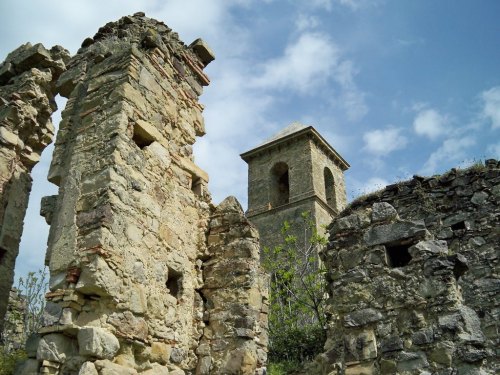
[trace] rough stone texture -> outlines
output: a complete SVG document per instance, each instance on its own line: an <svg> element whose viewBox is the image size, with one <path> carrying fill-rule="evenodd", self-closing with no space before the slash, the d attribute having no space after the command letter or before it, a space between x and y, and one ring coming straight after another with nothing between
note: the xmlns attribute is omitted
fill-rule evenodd
<svg viewBox="0 0 500 375"><path fill-rule="evenodd" d="M324 352L310 368L310 374L494 374L500 373L499 339L500 305L499 255L500 251L500 193L500 162L488 159L485 167L475 167L461 171L453 170L443 175L429 178L415 177L411 180L387 187L383 190L352 203L330 226L330 242L321 255L328 272L327 277L329 284L329 332Z"/></svg>
<svg viewBox="0 0 500 375"><path fill-rule="evenodd" d="M24 347L26 334L25 332L24 321L27 311L26 298L20 294L16 288L14 288L10 291L7 309L4 320L3 329L0 343L3 347L3 351L10 352Z"/></svg>
<svg viewBox="0 0 500 375"><path fill-rule="evenodd" d="M207 325L204 329L198 352L201 358L197 370L197 374L263 374L267 358L267 331L266 327L268 306L266 276L259 269L260 260L258 234L256 229L247 220L240 205L234 197L229 197L218 206L211 218L208 240L208 257L203 266L204 282L202 292L206 307L204 319Z"/></svg>
<svg viewBox="0 0 500 375"><path fill-rule="evenodd" d="M38 162L45 147L52 142L54 130L50 117L56 107L54 97L56 93L54 83L65 68L65 63L69 58L68 52L58 45L49 50L45 49L41 44L32 45L27 43L9 54L6 59L0 66L0 233L0 295L6 297L0 299L0 333L3 329L3 320L7 307L8 296L13 282L14 268L23 228L23 222L28 202L28 198L32 183L30 173L34 165Z"/></svg>
<svg viewBox="0 0 500 375"><path fill-rule="evenodd" d="M79 354L83 356L87 356L96 357L102 359L112 359L118 351L120 347L118 339L112 334L103 328L93 327L83 327L79 329L77 337L78 340Z"/></svg>
<svg viewBox="0 0 500 375"><path fill-rule="evenodd" d="M272 247L278 244L280 239L275 233L280 233L281 227L285 221L292 223L301 217L302 212L309 212L320 232L323 225L326 225L345 207L347 200L343 173L350 165L330 146L312 126L307 126L297 123L292 124L261 145L241 155L242 159L248 164L248 207L247 216L258 228L262 246ZM298 236L300 242L304 237L300 230L299 233L292 233Z"/></svg>
<svg viewBox="0 0 500 375"><path fill-rule="evenodd" d="M258 261L257 232L249 225L234 198L229 198L216 209L207 190L208 175L193 162L192 147L196 137L204 134L202 107L196 100L210 80L201 69L214 58L206 44L198 40L188 47L164 24L137 13L101 27L94 38L87 38L57 83L58 90L69 99L62 117L48 179L59 186L59 195L42 200L41 212L51 225L46 260L50 270L50 289L42 336L37 354L41 373L62 374L195 374L219 374L219 368L227 374L264 373L266 326L264 280ZM225 236L227 243L207 245L215 233ZM223 273L226 284L218 284L212 277Z"/></svg>

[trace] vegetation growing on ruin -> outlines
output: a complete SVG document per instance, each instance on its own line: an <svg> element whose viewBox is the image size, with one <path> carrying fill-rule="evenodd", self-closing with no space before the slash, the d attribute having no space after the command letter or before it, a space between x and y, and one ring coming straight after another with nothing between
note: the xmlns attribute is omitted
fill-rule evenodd
<svg viewBox="0 0 500 375"><path fill-rule="evenodd" d="M45 306L45 294L48 288L47 275L46 269L41 269L36 272L29 272L25 278L19 278L18 288L25 299L26 303L26 310L24 318L24 325L25 341L32 333L36 333L42 325L42 318Z"/></svg>
<svg viewBox="0 0 500 375"><path fill-rule="evenodd" d="M303 213L298 221L292 224L288 222L284 223L281 230L282 242L277 247L264 249L263 265L270 276L269 346L270 374L280 374L292 367L311 359L321 351L325 338L325 301L326 285L324 277L324 271L319 262L318 249L326 244L327 239L319 234L309 213ZM301 243L293 234L301 231L305 240Z"/></svg>
<svg viewBox="0 0 500 375"><path fill-rule="evenodd" d="M27 358L26 352L22 349L11 352L7 352L4 347L0 347L0 375L12 375L14 372L17 363Z"/></svg>

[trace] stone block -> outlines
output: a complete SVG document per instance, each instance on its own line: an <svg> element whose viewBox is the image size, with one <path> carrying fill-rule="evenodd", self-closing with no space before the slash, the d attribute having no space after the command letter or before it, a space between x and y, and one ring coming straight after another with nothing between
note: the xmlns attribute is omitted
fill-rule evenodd
<svg viewBox="0 0 500 375"><path fill-rule="evenodd" d="M111 314L108 318L108 323L112 324L121 335L127 336L131 338L136 338L140 340L146 340L148 333L148 326L144 318L134 316L130 311L126 311L122 313L115 313Z"/></svg>
<svg viewBox="0 0 500 375"><path fill-rule="evenodd" d="M97 327L84 327L79 330L78 334L79 354L83 356L89 356L104 359L112 359L118 351L120 347L119 341L112 333L105 329Z"/></svg>
<svg viewBox="0 0 500 375"><path fill-rule="evenodd" d="M376 374L376 370L374 364L372 363L360 363L362 364L357 364L351 365L346 367L345 371L345 375L372 375Z"/></svg>
<svg viewBox="0 0 500 375"><path fill-rule="evenodd" d="M93 362L85 362L81 367L78 373L78 375L99 375L97 370Z"/></svg>
<svg viewBox="0 0 500 375"><path fill-rule="evenodd" d="M355 334L347 334L344 340L344 344L346 352L345 357L346 362L350 362L363 361L377 357L377 345L375 337L373 330L370 330Z"/></svg>
<svg viewBox="0 0 500 375"><path fill-rule="evenodd" d="M398 336L391 336L393 337L384 338L381 342L381 351L384 353L402 350L403 348L403 343L402 339Z"/></svg>
<svg viewBox="0 0 500 375"><path fill-rule="evenodd" d="M412 336L412 340L413 344L418 345L423 345L432 343L434 340L434 332L432 328L428 328L415 332Z"/></svg>
<svg viewBox="0 0 500 375"><path fill-rule="evenodd" d="M149 359L153 362L157 362L161 364L167 364L171 355L172 349L171 345L159 342L153 342L151 345L151 349Z"/></svg>
<svg viewBox="0 0 500 375"><path fill-rule="evenodd" d="M52 333L53 334L48 334L42 337L40 340L37 351L37 360L41 361L45 360L58 363L64 363L68 357L75 356L78 352L77 346L76 344L76 340L62 334Z"/></svg>
<svg viewBox="0 0 500 375"><path fill-rule="evenodd" d="M432 350L429 355L429 359L434 362L447 366L451 366L453 355L455 348L454 342L449 341L443 341L436 344L436 345Z"/></svg>
<svg viewBox="0 0 500 375"><path fill-rule="evenodd" d="M254 351L246 348L240 348L232 351L228 353L226 362L223 367L223 373L233 374L250 375L254 375L257 364L257 360Z"/></svg>
<svg viewBox="0 0 500 375"><path fill-rule="evenodd" d="M383 318L383 315L377 310L370 308L355 311L348 314L344 317L344 326L349 327L357 327L362 326L379 321Z"/></svg>
<svg viewBox="0 0 500 375"><path fill-rule="evenodd" d="M169 372L169 371L168 367L160 365L156 363L151 364L151 368L145 371L143 371L139 374L144 375L170 375L173 373Z"/></svg>
<svg viewBox="0 0 500 375"><path fill-rule="evenodd" d="M385 224L369 228L364 235L364 241L369 246L399 242L410 239L419 240L425 239L428 235L424 221L408 221L406 222L398 222L390 224Z"/></svg>
<svg viewBox="0 0 500 375"><path fill-rule="evenodd" d="M368 216L362 213L357 213L346 216L334 221L333 225L330 231L331 234L360 230L370 224L370 220Z"/></svg>
<svg viewBox="0 0 500 375"><path fill-rule="evenodd" d="M212 61L216 58L214 53L205 41L204 41L200 38L198 38L189 45L189 46L200 59L204 66L206 66Z"/></svg>
<svg viewBox="0 0 500 375"><path fill-rule="evenodd" d="M371 217L373 222L390 221L388 220L396 219L398 216L397 212L393 206L388 203L384 202L378 202L373 204Z"/></svg>
<svg viewBox="0 0 500 375"><path fill-rule="evenodd" d="M397 357L397 369L402 372L405 371L420 370L429 366L425 353L421 352L401 352Z"/></svg>
<svg viewBox="0 0 500 375"><path fill-rule="evenodd" d="M171 351L170 356L170 360L174 363L180 363L185 359L187 355L186 351L182 348L173 348Z"/></svg>
<svg viewBox="0 0 500 375"><path fill-rule="evenodd" d="M424 258L433 255L448 255L448 247L446 241L432 240L428 240L426 241L421 241L414 245L409 248L408 250L413 259Z"/></svg>
<svg viewBox="0 0 500 375"><path fill-rule="evenodd" d="M99 360L95 361L95 366L98 371L99 375L136 375L138 374L136 370L132 368L127 367L116 364L106 359L104 360Z"/></svg>

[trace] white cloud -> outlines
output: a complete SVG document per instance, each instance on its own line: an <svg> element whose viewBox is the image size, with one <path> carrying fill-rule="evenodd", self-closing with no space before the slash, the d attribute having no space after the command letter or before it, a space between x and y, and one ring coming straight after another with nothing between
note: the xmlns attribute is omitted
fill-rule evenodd
<svg viewBox="0 0 500 375"><path fill-rule="evenodd" d="M438 168L442 165L461 162L465 159L468 159L467 149L475 144L475 139L471 136L464 136L460 138L452 138L445 140L441 146L434 152L429 157L421 171L422 174L428 175L436 173Z"/></svg>
<svg viewBox="0 0 500 375"><path fill-rule="evenodd" d="M436 109L423 109L418 112L415 118L413 124L414 131L419 135L425 136L432 140L434 140L448 132L448 117L439 113Z"/></svg>
<svg viewBox="0 0 500 375"><path fill-rule="evenodd" d="M300 14L297 18L295 22L298 31L303 31L309 29L313 29L319 26L320 25L320 21L318 17L313 16L305 14Z"/></svg>
<svg viewBox="0 0 500 375"><path fill-rule="evenodd" d="M338 63L340 57L340 53L338 48L330 39L327 35L319 33L309 32L304 32L293 44L289 44L285 49L283 56L267 61L261 67L263 73L254 80L253 85L258 88L277 89L290 89L295 90L301 93L305 93L314 87L325 83L328 78L332 75L334 68Z"/></svg>
<svg viewBox="0 0 500 375"><path fill-rule="evenodd" d="M500 85L492 88L481 93L481 98L483 103L482 114L483 117L490 121L493 129L500 128Z"/></svg>
<svg viewBox="0 0 500 375"><path fill-rule="evenodd" d="M386 129L379 129L368 132L363 135L363 139L365 143L364 149L370 153L379 156L384 156L396 150L404 148L407 144L407 138L400 134L402 129L396 128L391 127Z"/></svg>
<svg viewBox="0 0 500 375"><path fill-rule="evenodd" d="M261 64L260 71L250 83L253 88L265 90L291 90L303 95L317 95L317 90L328 86L332 87L332 83L337 83L339 87L338 94L332 98L331 104L344 110L349 120L358 121L369 111L365 101L365 95L356 85L354 79L357 72L352 61L342 58L340 49L327 35L317 32L305 31L296 40L285 48L283 55L277 58L268 60Z"/></svg>

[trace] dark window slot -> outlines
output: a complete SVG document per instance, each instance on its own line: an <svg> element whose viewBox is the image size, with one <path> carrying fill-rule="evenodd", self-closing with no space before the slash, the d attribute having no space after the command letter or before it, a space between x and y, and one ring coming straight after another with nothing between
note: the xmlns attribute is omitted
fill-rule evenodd
<svg viewBox="0 0 500 375"><path fill-rule="evenodd" d="M388 261L390 267L395 268L403 267L409 264L412 258L408 250L411 245L404 245L398 244L400 245L386 245L386 250Z"/></svg>

